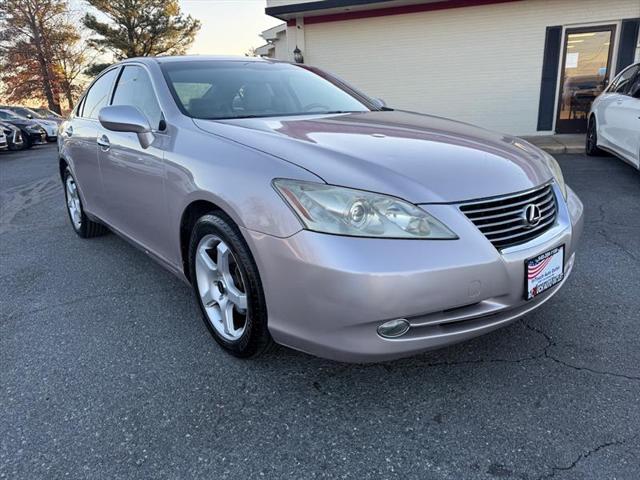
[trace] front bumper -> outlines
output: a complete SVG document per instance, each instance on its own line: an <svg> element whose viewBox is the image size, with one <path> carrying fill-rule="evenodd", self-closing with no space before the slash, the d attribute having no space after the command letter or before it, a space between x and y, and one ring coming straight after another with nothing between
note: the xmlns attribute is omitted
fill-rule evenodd
<svg viewBox="0 0 640 480"><path fill-rule="evenodd" d="M28 138L32 145L36 145L45 144L47 143L47 139L46 134L43 130L41 133L29 131L27 131Z"/></svg>
<svg viewBox="0 0 640 480"><path fill-rule="evenodd" d="M576 245L583 229L583 204L569 187L567 203L563 202L561 194L555 186L558 203L558 217L552 228L530 242L499 252L454 205L430 205L427 210L459 235L459 240L404 240L353 238L303 231L284 239L243 230L260 270L269 316L269 329L276 342L319 356L347 362L370 362L397 358L459 342L488 332L509 323L541 305L557 292L571 272L574 262ZM524 300L524 261L560 245L565 245L565 280L529 302ZM399 318L408 319L412 327L404 336L386 340L377 334L377 327L386 321Z"/></svg>
<svg viewBox="0 0 640 480"><path fill-rule="evenodd" d="M46 133L46 139L48 142L52 142L57 140L58 133L58 129L57 127L49 126L44 126L42 127Z"/></svg>

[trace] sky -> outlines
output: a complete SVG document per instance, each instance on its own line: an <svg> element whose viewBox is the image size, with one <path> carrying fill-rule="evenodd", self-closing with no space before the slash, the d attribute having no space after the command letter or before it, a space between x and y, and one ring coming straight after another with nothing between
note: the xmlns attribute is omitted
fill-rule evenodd
<svg viewBox="0 0 640 480"><path fill-rule="evenodd" d="M266 0L179 0L182 12L200 20L202 25L200 30L188 53L193 54L214 54L243 55L252 47L259 47L266 42L258 35L263 31L283 22L265 14ZM71 0L70 4L80 19L87 10L86 4L81 0Z"/></svg>
<svg viewBox="0 0 640 480"><path fill-rule="evenodd" d="M250 47L258 47L266 42L257 34L283 22L265 15L264 11L266 4L266 0L180 0L180 4L184 13L189 14L201 21L202 26L189 52L195 54L220 54L241 55L248 51Z"/></svg>

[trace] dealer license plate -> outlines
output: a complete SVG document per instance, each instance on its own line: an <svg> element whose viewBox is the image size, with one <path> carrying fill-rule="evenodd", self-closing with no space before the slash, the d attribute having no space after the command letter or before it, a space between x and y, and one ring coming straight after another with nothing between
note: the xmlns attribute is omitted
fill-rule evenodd
<svg viewBox="0 0 640 480"><path fill-rule="evenodd" d="M564 274L563 270L564 260L564 245L555 248L536 257L525 261L525 275L526 289L525 298L529 300L562 281Z"/></svg>

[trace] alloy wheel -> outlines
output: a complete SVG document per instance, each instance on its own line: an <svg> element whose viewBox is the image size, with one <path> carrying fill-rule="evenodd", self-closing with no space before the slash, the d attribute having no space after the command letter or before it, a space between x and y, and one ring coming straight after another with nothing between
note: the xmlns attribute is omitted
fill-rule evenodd
<svg viewBox="0 0 640 480"><path fill-rule="evenodd" d="M197 248L195 259L195 270L198 293L208 320L217 333L224 339L232 341L238 340L244 333L247 323L247 296L245 284L238 263L229 246L221 239L214 235L206 235L200 241Z"/></svg>
<svg viewBox="0 0 640 480"><path fill-rule="evenodd" d="M592 150L596 147L596 134L595 123L592 121L589 126L588 133L588 147L591 151Z"/></svg>
<svg viewBox="0 0 640 480"><path fill-rule="evenodd" d="M73 178L69 175L66 180L65 184L66 188L66 196L68 211L74 227L77 231L81 228L82 222L82 215L81 204L76 184Z"/></svg>

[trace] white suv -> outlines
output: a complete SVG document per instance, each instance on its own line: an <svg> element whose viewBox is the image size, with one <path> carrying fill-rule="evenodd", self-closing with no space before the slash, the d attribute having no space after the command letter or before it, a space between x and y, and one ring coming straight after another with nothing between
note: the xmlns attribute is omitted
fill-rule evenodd
<svg viewBox="0 0 640 480"><path fill-rule="evenodd" d="M636 167L640 169L640 63L636 63L623 70L593 103L589 117L588 130L586 141L586 155L597 155L601 153L601 149L609 151Z"/></svg>

